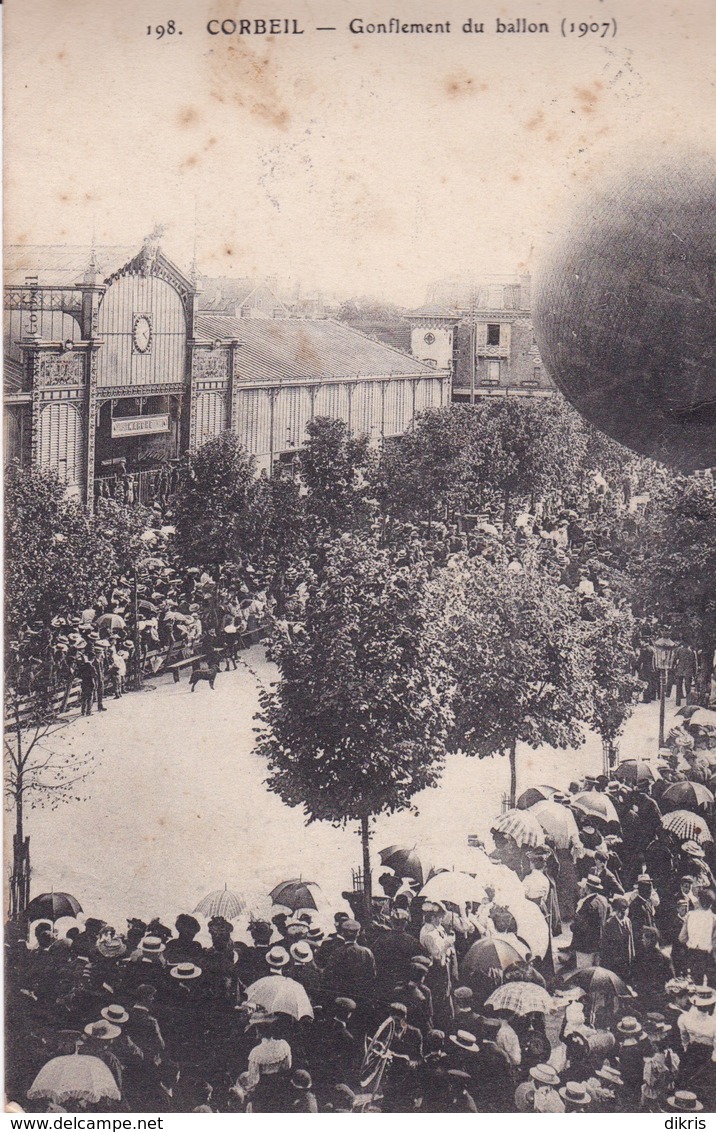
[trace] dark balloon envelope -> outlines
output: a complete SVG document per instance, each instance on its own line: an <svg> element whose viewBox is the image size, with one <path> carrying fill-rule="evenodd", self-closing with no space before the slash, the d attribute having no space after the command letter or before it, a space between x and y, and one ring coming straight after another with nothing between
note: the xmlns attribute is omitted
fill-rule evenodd
<svg viewBox="0 0 716 1132"><path fill-rule="evenodd" d="M534 326L543 361L560 389L582 415L610 436L638 452L687 471L716 465L716 166L705 160L625 174L586 202L568 231L556 242L537 277Z"/></svg>

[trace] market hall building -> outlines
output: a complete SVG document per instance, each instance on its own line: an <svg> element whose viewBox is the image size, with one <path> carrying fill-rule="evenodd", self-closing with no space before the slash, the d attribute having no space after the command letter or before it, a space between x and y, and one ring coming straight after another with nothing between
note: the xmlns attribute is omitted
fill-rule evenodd
<svg viewBox="0 0 716 1132"><path fill-rule="evenodd" d="M8 247L5 256L5 460L54 467L71 493L91 504L100 495L147 503L158 495L182 453L231 428L262 468L270 468L302 445L307 423L316 416L342 417L355 433L368 434L375 443L406 431L418 411L450 403L450 374L329 319L247 319L200 310L196 283L165 256L155 241L148 238L141 248L36 246Z"/></svg>

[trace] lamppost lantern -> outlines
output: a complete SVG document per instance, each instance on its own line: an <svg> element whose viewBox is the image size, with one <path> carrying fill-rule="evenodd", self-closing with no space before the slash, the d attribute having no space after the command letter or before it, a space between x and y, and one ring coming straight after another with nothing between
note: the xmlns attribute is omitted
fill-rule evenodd
<svg viewBox="0 0 716 1132"><path fill-rule="evenodd" d="M673 667L674 656L678 643L668 638L658 638L653 645L656 668L661 672L666 672Z"/></svg>
<svg viewBox="0 0 716 1132"><path fill-rule="evenodd" d="M653 642L654 662L659 673L660 695L659 730L659 748L664 747L664 737L666 686L668 674L673 666L677 643L668 638L660 638Z"/></svg>

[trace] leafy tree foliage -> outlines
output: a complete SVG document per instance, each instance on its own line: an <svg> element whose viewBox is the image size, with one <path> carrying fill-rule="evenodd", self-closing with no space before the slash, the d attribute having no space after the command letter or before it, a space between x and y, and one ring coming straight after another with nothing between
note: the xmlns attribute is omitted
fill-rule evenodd
<svg viewBox="0 0 716 1132"><path fill-rule="evenodd" d="M88 605L108 583L116 568L114 550L102 531L90 518L80 504L66 499L64 486L52 470L36 467L28 469L13 468L6 478L5 497L6 631L9 637L16 637L25 623L47 622L56 615L71 613Z"/></svg>
<svg viewBox="0 0 716 1132"><path fill-rule="evenodd" d="M175 506L176 548L183 560L190 565L214 566L235 560L246 549L250 540L252 525L252 509L256 487L254 461L234 433L226 431L213 438L194 452L187 453L180 466L179 481Z"/></svg>
<svg viewBox="0 0 716 1132"><path fill-rule="evenodd" d="M481 757L509 751L511 757L513 805L516 787L514 761L517 742L523 742L536 749L545 743L559 748L581 744L585 726L593 713L591 656L577 596L536 570L513 573L504 561L490 562L482 558L464 558L452 568L443 572L435 582L436 599L444 612L437 634L448 641L456 688L453 704L455 723L449 739L450 748Z"/></svg>
<svg viewBox="0 0 716 1132"><path fill-rule="evenodd" d="M116 569L120 573L129 575L135 570L141 569L143 563L152 553L150 545L142 537L154 522L154 515L149 509L142 506L122 504L115 500L107 498L99 498L96 504L94 516L94 524L102 539L112 547Z"/></svg>
<svg viewBox="0 0 716 1132"><path fill-rule="evenodd" d="M369 515L368 492L366 476L372 463L368 437L354 437L344 421L327 417L316 417L306 426L307 442L299 454L300 473L306 492L305 501L306 513L316 531L332 535L363 526Z"/></svg>
<svg viewBox="0 0 716 1132"><path fill-rule="evenodd" d="M590 613L594 619L586 624L586 641L591 654L591 668L593 705L592 726L601 738L612 760L615 753L615 744L633 710L636 695L641 686L634 673L634 649L636 624L629 606L594 597L590 602Z"/></svg>
<svg viewBox="0 0 716 1132"><path fill-rule="evenodd" d="M644 532L643 554L639 567L639 581L645 604L655 615L663 628L684 626L693 628L695 644L703 650L703 664L701 677L703 693L708 693L716 644L716 487L712 473L706 472L689 476L665 476L656 490Z"/></svg>
<svg viewBox="0 0 716 1132"><path fill-rule="evenodd" d="M388 552L369 541L347 533L327 546L323 567L309 588L300 632L277 646L276 656L281 678L275 690L261 696L262 729L257 748L269 764L268 786L289 806L304 806L308 821L324 820L339 824L353 819L361 823L367 880L369 876L368 837L371 816L408 807L417 792L436 783L443 767L446 739L452 720L450 709L451 680L443 645L431 639L428 629L436 614L427 601L427 576L423 563L398 568Z"/></svg>

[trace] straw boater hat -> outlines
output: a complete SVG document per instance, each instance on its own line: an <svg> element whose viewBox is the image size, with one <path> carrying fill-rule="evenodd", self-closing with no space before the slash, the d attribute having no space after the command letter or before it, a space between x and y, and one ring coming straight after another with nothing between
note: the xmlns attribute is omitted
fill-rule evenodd
<svg viewBox="0 0 716 1132"><path fill-rule="evenodd" d="M595 1075L607 1083L618 1086L623 1086L624 1082L619 1070L610 1065L608 1061L605 1061L601 1068L597 1070Z"/></svg>
<svg viewBox="0 0 716 1132"><path fill-rule="evenodd" d="M563 1087L559 1089L559 1093L563 1100L570 1104L574 1104L586 1106L591 1103L591 1097L588 1092L585 1084L571 1081Z"/></svg>
<svg viewBox="0 0 716 1132"><path fill-rule="evenodd" d="M296 963L303 965L313 962L314 958L314 954L313 950L308 942L304 940L299 940L290 947L290 954Z"/></svg>
<svg viewBox="0 0 716 1132"><path fill-rule="evenodd" d="M711 1006L716 1003L716 991L705 983L703 985L695 987L691 995L690 1000L694 1006L703 1008Z"/></svg>
<svg viewBox="0 0 716 1132"><path fill-rule="evenodd" d="M635 1037L639 1035L643 1032L643 1028L636 1018L632 1016L626 1016L621 1019L616 1028L620 1033L630 1037Z"/></svg>
<svg viewBox="0 0 716 1132"><path fill-rule="evenodd" d="M103 1020L90 1023L84 1027L84 1033L91 1038L109 1041L119 1036L122 1032L120 1027Z"/></svg>
<svg viewBox="0 0 716 1132"><path fill-rule="evenodd" d="M689 1091L679 1090L674 1095L667 1098L667 1103L671 1108L679 1111L692 1112L702 1111L704 1107L695 1094Z"/></svg>
<svg viewBox="0 0 716 1132"><path fill-rule="evenodd" d="M560 1081L559 1075L551 1065L542 1063L532 1067L529 1071L529 1076L537 1083L543 1085L558 1086Z"/></svg>
<svg viewBox="0 0 716 1132"><path fill-rule="evenodd" d="M180 963L170 968L170 975L174 978L180 980L189 980L197 978L201 976L202 972L201 968L191 963Z"/></svg>
<svg viewBox="0 0 716 1132"><path fill-rule="evenodd" d="M139 949L144 955L151 956L160 955L165 949L165 945L159 937L155 936L146 936L139 942Z"/></svg>
<svg viewBox="0 0 716 1132"><path fill-rule="evenodd" d="M290 959L288 952L282 946L272 946L266 954L265 959L269 967L278 969L282 968L289 963Z"/></svg>
<svg viewBox="0 0 716 1132"><path fill-rule="evenodd" d="M467 1051L478 1052L479 1048L477 1040L473 1034L464 1030L458 1030L455 1035L450 1035L450 1041L459 1048Z"/></svg>
<svg viewBox="0 0 716 1132"><path fill-rule="evenodd" d="M121 1005L113 1004L101 1010L101 1016L108 1022L116 1026L125 1023L129 1020L129 1015Z"/></svg>

